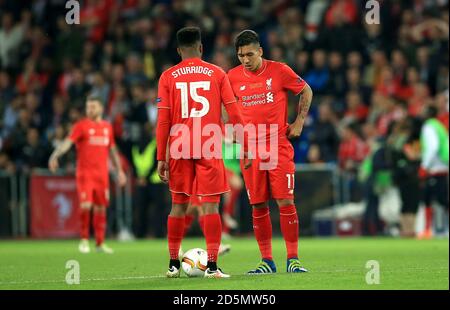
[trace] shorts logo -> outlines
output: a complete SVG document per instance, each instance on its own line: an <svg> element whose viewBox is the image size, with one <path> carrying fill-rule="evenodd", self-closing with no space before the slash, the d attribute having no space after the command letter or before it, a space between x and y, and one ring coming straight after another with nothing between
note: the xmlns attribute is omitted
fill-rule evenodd
<svg viewBox="0 0 450 310"><path fill-rule="evenodd" d="M267 101L267 103L273 103L274 101L273 94L272 92L268 92L266 95Z"/></svg>
<svg viewBox="0 0 450 310"><path fill-rule="evenodd" d="M268 79L266 81L266 88L267 90L271 90L272 88L272 78Z"/></svg>

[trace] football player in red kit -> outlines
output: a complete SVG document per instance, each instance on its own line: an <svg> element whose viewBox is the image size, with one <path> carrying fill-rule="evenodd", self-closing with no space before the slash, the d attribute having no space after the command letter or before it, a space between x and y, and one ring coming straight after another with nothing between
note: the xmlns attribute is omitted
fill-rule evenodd
<svg viewBox="0 0 450 310"><path fill-rule="evenodd" d="M91 209L93 212L93 223L95 234L97 251L111 254L114 251L104 243L106 227L106 208L109 203L109 175L108 171L109 155L111 155L113 163L117 171L118 181L121 186L124 186L126 182L126 176L121 167L119 155L114 140L112 126L106 121L102 120L103 108L103 104L99 98L95 97L88 97L86 104L86 115L87 117L75 123L70 134L54 151L49 160L49 169L54 173L58 168L58 158L64 154L75 144L77 153L76 177L77 189L80 204L81 240L79 246L79 251L83 253L89 253L90 249L88 240L89 236Z"/></svg>
<svg viewBox="0 0 450 310"><path fill-rule="evenodd" d="M230 70L228 74L233 90L238 100L238 104L245 125L258 124L257 132L254 141L249 141L250 145L255 144L259 145L251 168L242 171L249 199L253 209L252 213L254 232L261 253L262 259L255 269L250 271L251 274L272 273L277 271L272 255L272 229L268 203L269 198L275 199L279 208L281 232L284 238L287 250L287 272L303 272L307 270L301 266L298 255L298 240L299 232L297 211L294 202L294 178L295 168L293 147L288 139L299 137L301 133L312 99L312 91L308 84L293 71L290 67L283 63L267 60L262 57L263 51L257 34L251 30L245 30L236 36L235 46L240 65ZM298 114L295 121L289 125L287 119L288 91L301 96L298 108ZM266 147L270 149L271 156L265 158Z"/></svg>
<svg viewBox="0 0 450 310"><path fill-rule="evenodd" d="M159 79L158 94L157 149L158 171L161 180L168 183L172 196L172 208L167 222L168 232L168 244L170 257L169 268L166 275L171 278L180 276L180 263L178 255L184 233L185 215L191 195L196 194L201 196L205 213L204 218L204 231L208 256L207 270L204 277L213 278L223 278L230 277L217 267L217 259L221 236L221 219L217 209L221 194L229 190L226 178L224 166L221 156L221 108L223 103L232 124L241 124L242 120L226 73L220 68L201 59L202 49L200 28L186 27L177 32L177 51L182 59L180 63L164 71ZM166 150L169 146L169 160L166 159ZM196 184L196 193L192 192L194 180ZM251 160L245 160L245 165L251 165ZM211 139L216 141L211 145Z"/></svg>

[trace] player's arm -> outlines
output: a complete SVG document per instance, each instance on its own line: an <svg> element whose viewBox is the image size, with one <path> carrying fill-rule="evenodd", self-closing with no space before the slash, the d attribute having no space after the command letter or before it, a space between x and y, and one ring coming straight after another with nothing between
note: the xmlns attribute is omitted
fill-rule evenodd
<svg viewBox="0 0 450 310"><path fill-rule="evenodd" d="M313 94L312 90L308 84L306 84L300 93L300 97L298 105L298 113L296 118L294 122L289 125L288 132L288 138L295 138L299 137L302 131L304 124L306 118L312 101Z"/></svg>
<svg viewBox="0 0 450 310"><path fill-rule="evenodd" d="M283 65L280 71L282 80L282 84L284 88L291 91L296 94L300 95L298 106L298 111L297 116L294 122L288 126L287 134L288 138L295 138L299 137L301 133L312 101L313 95L312 90L308 84L302 79L287 65Z"/></svg>
<svg viewBox="0 0 450 310"><path fill-rule="evenodd" d="M167 183L169 179L169 166L167 157L169 133L170 135L171 122L169 100L169 91L163 74L160 78L158 88L158 99L157 97L158 112L156 133L157 149L157 156L158 164L157 168L158 174L161 180L165 183Z"/></svg>
<svg viewBox="0 0 450 310"><path fill-rule="evenodd" d="M225 108L225 113L222 114L224 120L228 121L234 125L241 124L243 129L244 124L241 113L236 104L236 99L229 80L228 76L224 75L221 85L221 99L223 103L223 107ZM252 164L252 156L248 146L248 141L249 141L247 132L244 130L242 134L237 134L236 138L242 146L244 155L244 167L245 169L249 168Z"/></svg>
<svg viewBox="0 0 450 310"><path fill-rule="evenodd" d="M49 159L49 163L48 164L50 171L54 173L59 167L58 159L62 156L69 151L73 144L72 140L68 137L66 138L65 138L63 142L58 145L52 153Z"/></svg>
<svg viewBox="0 0 450 310"><path fill-rule="evenodd" d="M127 182L127 178L125 173L122 168L120 160L119 152L116 145L115 144L111 146L110 151L110 155L115 169L117 173L118 182L120 186L124 186Z"/></svg>

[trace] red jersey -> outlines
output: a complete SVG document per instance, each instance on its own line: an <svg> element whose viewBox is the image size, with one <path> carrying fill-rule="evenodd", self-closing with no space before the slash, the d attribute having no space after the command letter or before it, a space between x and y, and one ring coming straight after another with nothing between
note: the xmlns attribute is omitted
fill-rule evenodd
<svg viewBox="0 0 450 310"><path fill-rule="evenodd" d="M240 65L232 69L227 73L234 92L238 100L238 105L241 111L244 124L254 124L257 129L259 124L265 124L266 132L265 138L269 141L270 133L270 125L275 123L278 127L278 141L287 141L286 132L288 127L287 118L288 90L292 91L296 95L300 93L306 85L306 82L288 66L283 63L263 59L261 67L255 72L251 72ZM258 134L259 139L264 138L263 134Z"/></svg>
<svg viewBox="0 0 450 310"><path fill-rule="evenodd" d="M204 156L201 152L204 142L210 138L213 134L219 134L220 139L219 143L221 146L221 135L220 126L221 122L222 102L227 108L227 105L236 102L235 97L226 74L221 68L197 58L189 58L163 72L159 80L157 104L159 109L157 138L158 142L158 160L165 160L167 137L169 140L169 146L180 136L167 136L167 130L162 128L161 123L168 122L172 130L178 125L184 125L189 130L190 144L190 158L199 158ZM217 125L218 132L213 133L206 129L203 134L203 128L212 124ZM169 109L169 121L162 117L163 113L162 109Z"/></svg>
<svg viewBox="0 0 450 310"><path fill-rule="evenodd" d="M108 179L108 170L109 150L115 144L111 125L106 121L101 121L97 122L86 118L75 123L69 138L76 145L77 155L77 177L86 176L103 180L103 181Z"/></svg>

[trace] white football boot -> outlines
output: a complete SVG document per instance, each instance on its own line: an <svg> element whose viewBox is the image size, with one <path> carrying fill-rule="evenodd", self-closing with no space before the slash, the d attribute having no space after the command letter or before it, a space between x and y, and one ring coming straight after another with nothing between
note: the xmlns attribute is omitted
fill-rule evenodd
<svg viewBox="0 0 450 310"><path fill-rule="evenodd" d="M91 252L90 251L89 240L87 239L81 239L79 245L78 250L79 248L80 253L86 254Z"/></svg>

